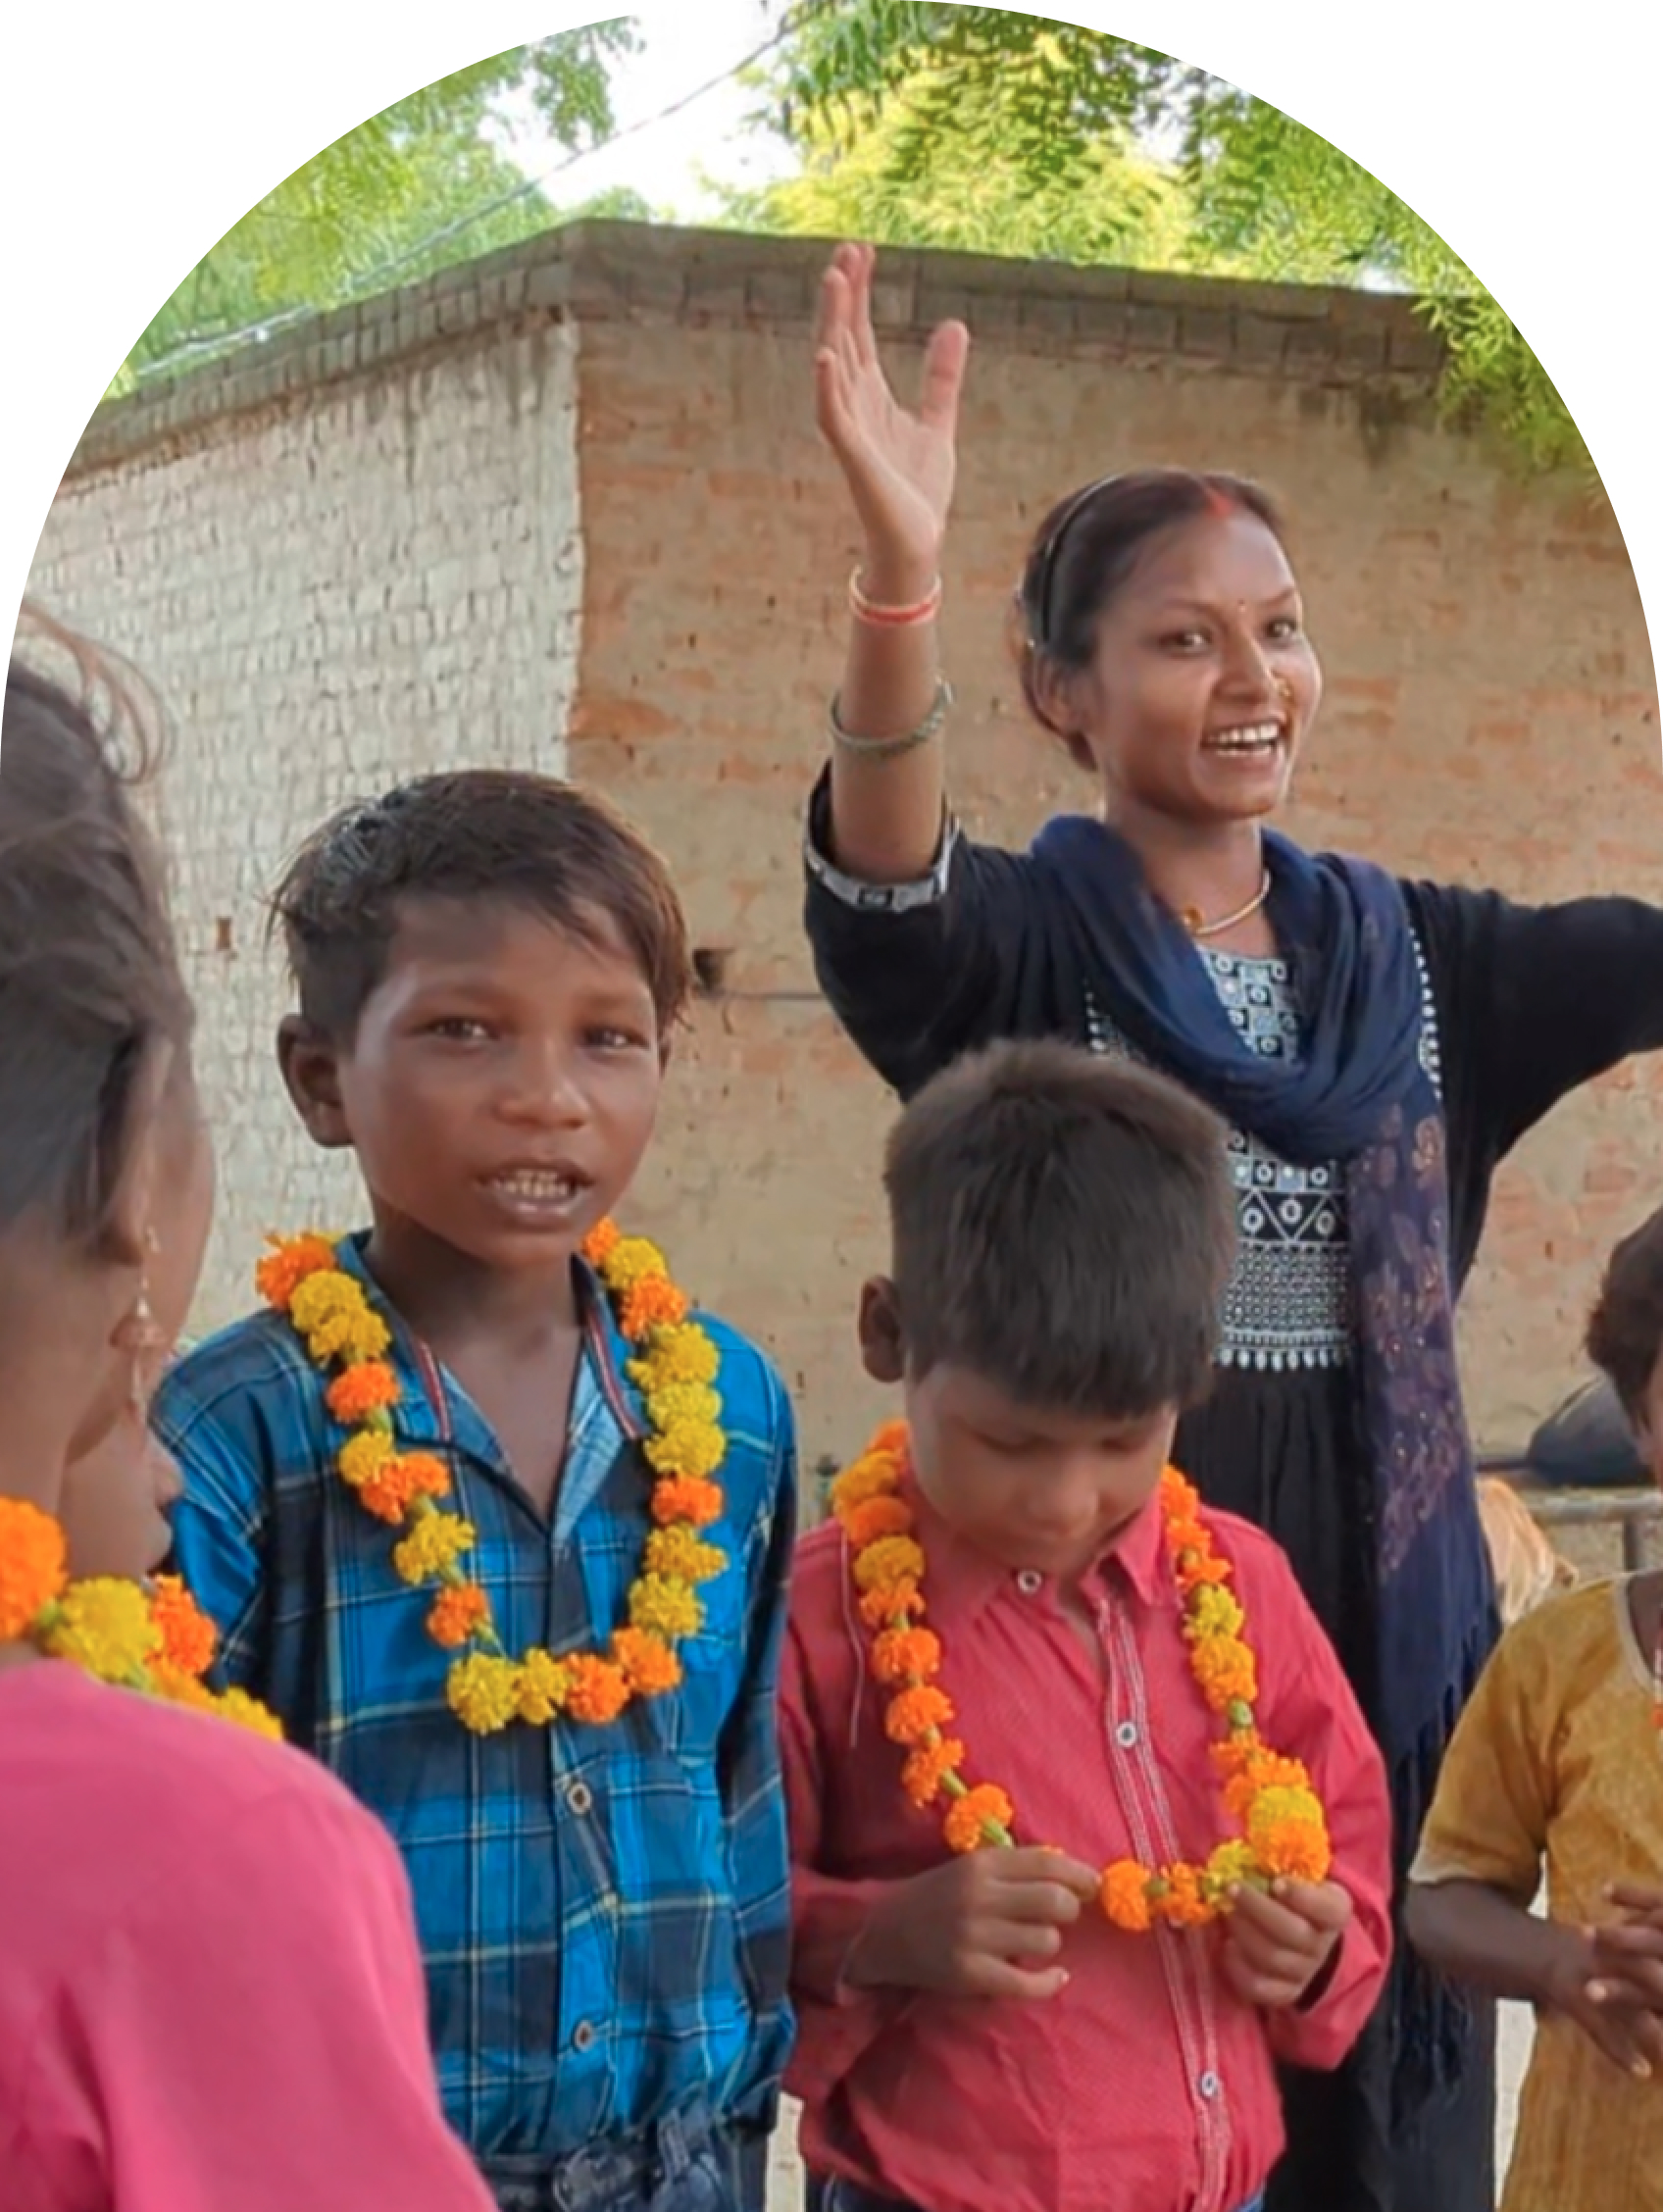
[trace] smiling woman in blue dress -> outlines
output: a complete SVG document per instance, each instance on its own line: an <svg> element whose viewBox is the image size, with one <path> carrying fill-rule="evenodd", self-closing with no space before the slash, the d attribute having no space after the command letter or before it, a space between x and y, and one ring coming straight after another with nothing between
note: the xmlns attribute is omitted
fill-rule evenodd
<svg viewBox="0 0 1663 2212"><path fill-rule="evenodd" d="M872 336L870 249L840 248L827 276L816 368L819 424L844 474L865 539L830 757L810 806L806 925L827 998L867 1061L904 1097L967 1049L997 1036L1054 1034L1147 1062L1186 1084L1230 1124L1241 1238L1212 1399L1181 1429L1178 1458L1211 1502L1248 1516L1282 1540L1359 1694L1390 1766L1402 1875L1452 1727L1494 1638L1494 1603L1454 1357L1453 1306L1473 1263L1496 1164L1561 1097L1634 1052L1663 1047L1663 911L1619 898L1526 909L1491 893L1399 880L1360 860L1308 854L1270 827L1319 711L1323 679L1273 505L1242 479L1157 469L1087 483L1044 519L1022 574L1023 683L1032 711L1099 785L1097 814L1052 820L1026 853L974 843L947 811L944 736L951 713L934 635L968 334L950 324L932 338L916 414L894 401ZM1493 2017L1436 1982L1404 1950L1379 2015L1337 2074L1285 2078L1289 2150L1267 2212L1489 2212L1493 2204Z"/></svg>

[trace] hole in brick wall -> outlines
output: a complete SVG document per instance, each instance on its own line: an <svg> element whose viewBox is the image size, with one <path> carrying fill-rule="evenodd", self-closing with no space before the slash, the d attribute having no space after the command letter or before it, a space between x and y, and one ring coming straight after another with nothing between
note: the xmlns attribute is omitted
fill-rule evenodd
<svg viewBox="0 0 1663 2212"><path fill-rule="evenodd" d="M231 919L225 917L216 919L215 930L215 948L217 953L227 954L233 950L233 930Z"/></svg>
<svg viewBox="0 0 1663 2212"><path fill-rule="evenodd" d="M700 946L693 949L691 956L697 995L706 998L719 997L725 989L731 954L727 948Z"/></svg>

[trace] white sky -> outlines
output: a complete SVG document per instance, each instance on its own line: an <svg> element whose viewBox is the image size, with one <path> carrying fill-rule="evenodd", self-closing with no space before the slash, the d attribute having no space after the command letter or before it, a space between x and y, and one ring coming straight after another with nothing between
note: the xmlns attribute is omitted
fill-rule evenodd
<svg viewBox="0 0 1663 2212"><path fill-rule="evenodd" d="M606 189L628 185L657 209L689 223L715 211L705 178L749 187L795 170L795 157L766 130L746 128L745 117L757 107L756 94L729 81L702 95L680 113L654 121L669 107L753 53L779 26L781 0L767 13L760 0L701 0L693 11L681 0L674 8L617 0L617 13L634 13L640 21L641 51L613 65L611 87L616 125L622 130L642 126L549 177L546 188L556 205L572 205ZM529 115L507 152L527 173L539 177L566 158ZM697 21L697 38L688 38L689 20Z"/></svg>

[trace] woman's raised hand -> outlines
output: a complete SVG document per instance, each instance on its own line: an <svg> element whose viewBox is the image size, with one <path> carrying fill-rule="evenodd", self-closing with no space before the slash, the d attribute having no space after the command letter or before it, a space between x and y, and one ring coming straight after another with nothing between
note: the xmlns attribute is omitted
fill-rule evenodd
<svg viewBox="0 0 1663 2212"><path fill-rule="evenodd" d="M923 595L934 580L955 480L957 421L970 335L961 323L945 323L930 338L917 412L899 406L878 355L870 309L875 254L870 246L840 245L824 278L816 354L817 423L843 471L865 536L864 584L876 599Z"/></svg>

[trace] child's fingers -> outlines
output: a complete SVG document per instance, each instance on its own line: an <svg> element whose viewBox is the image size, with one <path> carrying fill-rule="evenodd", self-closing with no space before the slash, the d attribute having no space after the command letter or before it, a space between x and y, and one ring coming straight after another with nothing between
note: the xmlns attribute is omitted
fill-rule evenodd
<svg viewBox="0 0 1663 2212"><path fill-rule="evenodd" d="M995 1956L982 1956L972 1961L967 1971L962 1993L984 1998L1010 1998L1031 2002L1055 1998L1067 1985L1070 1976L1062 1967L1027 1968Z"/></svg>
<svg viewBox="0 0 1663 2212"><path fill-rule="evenodd" d="M1619 1910L1642 1916L1663 1916L1663 1890L1631 1884L1611 1884L1606 1886L1605 1895Z"/></svg>
<svg viewBox="0 0 1663 2212"><path fill-rule="evenodd" d="M1250 2006L1274 2009L1293 2002L1309 1978L1309 1962L1305 1960L1295 1974L1273 1971L1253 1959L1239 1944L1233 1942L1226 1946L1224 1961L1226 1976L1237 1995Z"/></svg>
<svg viewBox="0 0 1663 2212"><path fill-rule="evenodd" d="M1312 1921L1281 1898L1250 1887L1243 1887L1234 1897L1231 1918L1232 1934L1240 1941L1255 1936L1263 1943L1309 1950Z"/></svg>
<svg viewBox="0 0 1663 2212"><path fill-rule="evenodd" d="M1354 1911L1350 1893L1335 1882L1312 1883L1288 1880L1277 1883L1272 1895L1309 1925L1327 1934L1338 1933L1348 1925Z"/></svg>

